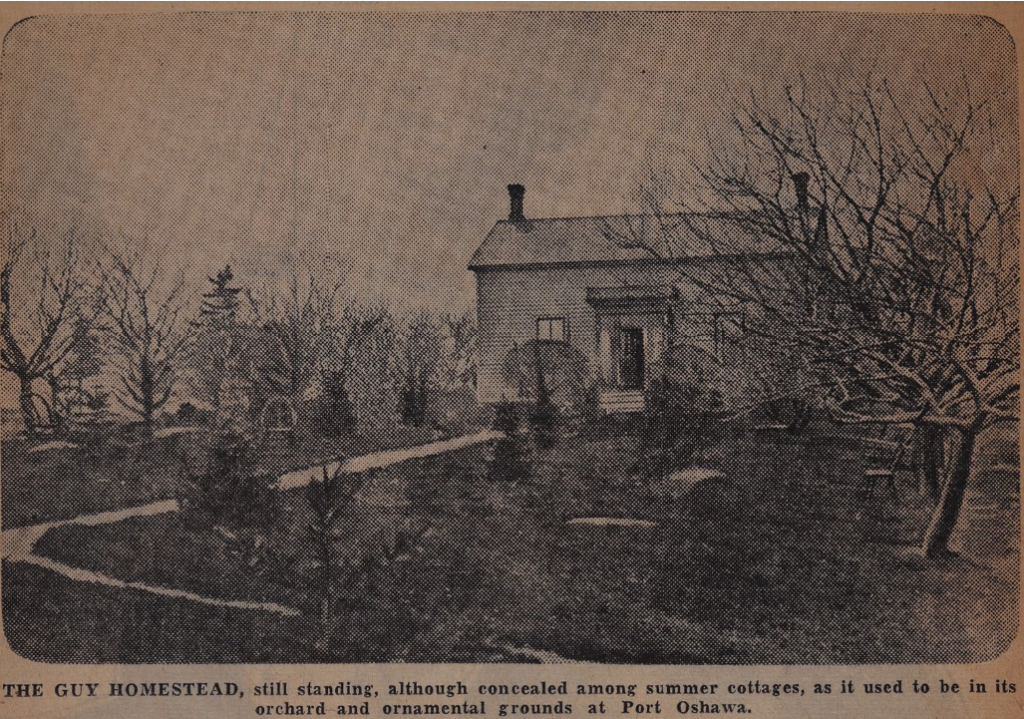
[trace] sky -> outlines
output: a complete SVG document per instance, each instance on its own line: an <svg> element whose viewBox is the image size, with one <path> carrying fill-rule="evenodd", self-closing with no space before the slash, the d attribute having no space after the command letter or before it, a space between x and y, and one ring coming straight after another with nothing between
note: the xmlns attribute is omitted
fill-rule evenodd
<svg viewBox="0 0 1024 719"><path fill-rule="evenodd" d="M17 24L5 38L0 69L2 127L0 203L4 214L50 238L72 231L93 242L137 242L153 260L203 279L230 262L241 282L313 270L343 277L353 293L402 305L455 312L473 306L474 282L466 263L492 225L508 213L507 183L523 183L530 218L626 212L646 172L700 164L710 146L726 137L734 105L752 95L772 103L787 84L839 82L871 73L914 95L925 78L936 84L966 77L977 91L1003 92L993 117L1011 140L1005 155L988 161L1016 169L1016 71L1012 41L1001 25L981 17L801 13L611 12L172 12L138 15L39 16Z"/></svg>

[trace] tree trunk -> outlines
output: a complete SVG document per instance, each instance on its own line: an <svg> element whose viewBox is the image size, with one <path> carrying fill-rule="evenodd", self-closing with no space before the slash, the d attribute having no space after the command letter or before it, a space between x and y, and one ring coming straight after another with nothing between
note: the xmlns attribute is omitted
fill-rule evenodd
<svg viewBox="0 0 1024 719"><path fill-rule="evenodd" d="M330 611L332 602L329 592L321 600L318 615L318 632L314 642L314 650L318 659L325 661L329 658L329 654L331 638L331 613Z"/></svg>
<svg viewBox="0 0 1024 719"><path fill-rule="evenodd" d="M975 442L984 420L980 418L963 431L962 440L950 468L949 474L923 540L922 549L926 557L932 558L949 554L948 543L957 522L964 498L971 467Z"/></svg>
<svg viewBox="0 0 1024 719"><path fill-rule="evenodd" d="M944 432L942 426L927 424L920 427L917 445L918 454L917 459L918 486L920 494L928 496L932 501L938 501L940 497L940 492L942 472L945 464L944 447Z"/></svg>
<svg viewBox="0 0 1024 719"><path fill-rule="evenodd" d="M143 436L144 438L149 439L153 437L154 433L154 415L153 404L150 398L147 398L143 410L142 424Z"/></svg>
<svg viewBox="0 0 1024 719"><path fill-rule="evenodd" d="M37 428L37 421L36 411L33 394L32 378L25 375L18 375L20 391L19 398L19 405L26 433L30 436L34 436Z"/></svg>
<svg viewBox="0 0 1024 719"><path fill-rule="evenodd" d="M154 427L155 394L156 390L153 374L153 370L148 356L144 355L141 359L139 372L140 382L139 392L141 400L143 435L146 439L152 438Z"/></svg>

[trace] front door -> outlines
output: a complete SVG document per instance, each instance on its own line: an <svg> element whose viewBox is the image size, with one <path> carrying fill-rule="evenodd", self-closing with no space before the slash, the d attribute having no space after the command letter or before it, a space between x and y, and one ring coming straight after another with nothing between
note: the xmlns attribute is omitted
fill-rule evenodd
<svg viewBox="0 0 1024 719"><path fill-rule="evenodd" d="M636 328L622 328L621 333L620 384L623 389L642 389L644 385L644 353L643 330Z"/></svg>

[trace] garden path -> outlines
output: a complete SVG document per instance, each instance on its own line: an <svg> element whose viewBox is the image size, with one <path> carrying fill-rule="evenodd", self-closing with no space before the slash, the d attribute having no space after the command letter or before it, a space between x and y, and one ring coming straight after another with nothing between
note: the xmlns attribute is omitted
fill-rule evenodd
<svg viewBox="0 0 1024 719"><path fill-rule="evenodd" d="M492 430L486 430L478 433L407 448L383 451L295 471L283 475L278 482L278 489L288 490L307 485L312 481L320 481L325 468L329 474L335 472L340 465L343 473L354 473L383 467L413 459L428 457L473 446L499 438L502 433Z"/></svg>
<svg viewBox="0 0 1024 719"><path fill-rule="evenodd" d="M144 505L80 516L74 518L2 530L0 545L3 559L12 562L24 562L55 572L69 579L123 589L132 589L171 598L184 599L214 606L275 612L289 616L298 615L298 610L271 603L248 602L207 597L181 590L136 582L127 582L105 575L71 566L34 554L35 545L47 531L60 526L74 524L94 526L122 521L130 518L176 512L181 508L175 499L167 499ZM474 434L398 450L383 451L287 473L279 478L277 488L283 491L304 486L322 477L323 469L333 473L340 466L345 474L383 467L413 459L433 456L483 443L499 437L500 433L488 430Z"/></svg>

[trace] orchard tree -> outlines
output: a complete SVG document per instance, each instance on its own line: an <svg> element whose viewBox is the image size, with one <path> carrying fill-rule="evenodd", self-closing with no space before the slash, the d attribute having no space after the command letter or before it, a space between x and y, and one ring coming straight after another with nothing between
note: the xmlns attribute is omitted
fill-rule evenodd
<svg viewBox="0 0 1024 719"><path fill-rule="evenodd" d="M446 315L441 318L442 328L443 351L442 366L440 371L442 384L449 387L465 386L476 387L478 356L478 333L474 313L468 311L458 315Z"/></svg>
<svg viewBox="0 0 1024 719"><path fill-rule="evenodd" d="M281 400L287 404L293 416L297 416L299 403L315 378L324 340L326 320L336 290L322 291L315 279L311 277L307 286L301 287L297 276L292 278L283 292L268 292L264 302L253 301L254 320L258 333L257 346L252 349L252 361L256 379L266 400Z"/></svg>
<svg viewBox="0 0 1024 719"><path fill-rule="evenodd" d="M939 93L924 83L919 96L898 95L886 81L869 78L851 88L788 88L773 110L755 98L735 114L735 133L688 182L677 183L657 173L643 194L648 225L607 234L623 246L641 248L662 259L677 259L681 279L725 307L743 307L752 358L742 369L762 401L811 396L840 423L912 425L933 439L954 437L941 492L921 544L925 556L944 555L961 509L979 434L995 423L1019 420L1019 192L1014 167L1008 173L989 161L1004 149L994 127L992 98L975 98L966 83ZM714 270L684 260L696 250L719 258Z"/></svg>
<svg viewBox="0 0 1024 719"><path fill-rule="evenodd" d="M152 437L156 414L165 406L172 395L179 372L178 362L188 349L194 334L194 325L188 321L186 289L183 277L167 281L158 267L146 273L139 260L111 253L101 301L102 330L108 343L110 364L116 377L115 397L124 408L140 418L145 436Z"/></svg>
<svg viewBox="0 0 1024 719"><path fill-rule="evenodd" d="M336 434L353 428L359 420L359 404L368 405L383 395L392 375L396 337L394 318L386 306L365 306L355 301L333 301L326 316L325 335L318 370L325 401L324 429L330 434Z"/></svg>
<svg viewBox="0 0 1024 719"><path fill-rule="evenodd" d="M410 426L421 426L426 422L428 409L428 393L437 383L444 356L442 323L427 312L420 312L410 317L399 335L396 352L397 372L401 385L399 400L400 416L403 423Z"/></svg>
<svg viewBox="0 0 1024 719"><path fill-rule="evenodd" d="M42 418L38 414L34 385L37 380L60 376L68 360L88 336L95 315L88 303L89 283L82 269L74 238L70 236L54 250L39 243L34 230L27 238L20 236L16 228L10 228L5 238L5 259L0 270L0 367L17 379L19 387L19 407L26 430L30 435L35 433Z"/></svg>

